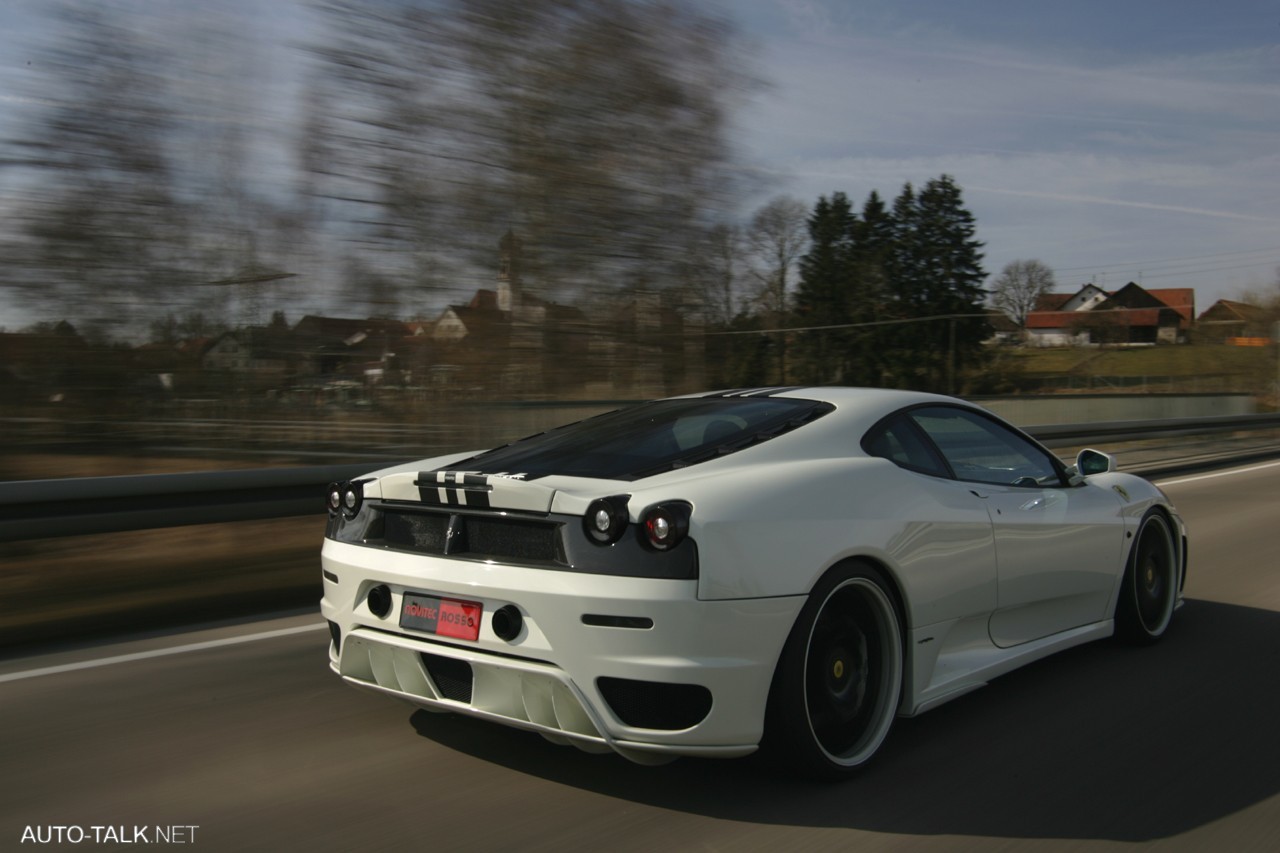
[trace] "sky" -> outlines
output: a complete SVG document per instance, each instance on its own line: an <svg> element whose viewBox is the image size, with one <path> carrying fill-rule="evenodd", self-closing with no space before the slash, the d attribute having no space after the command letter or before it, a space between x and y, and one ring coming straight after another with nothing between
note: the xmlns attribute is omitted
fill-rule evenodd
<svg viewBox="0 0 1280 853"><path fill-rule="evenodd" d="M1217 300L1272 286L1280 264L1280 6L1272 2L1195 2L1191 0L1079 0L1069 3L920 0L778 0L720 4L758 42L759 73L772 84L741 117L742 144L776 190L808 201L841 190L858 204L874 189L891 199L907 181L919 185L943 172L956 178L986 244L985 268L994 275L1014 259L1038 259L1054 270L1059 291L1073 291L1090 281L1112 291L1133 280L1148 288L1195 287L1199 313Z"/></svg>
<svg viewBox="0 0 1280 853"><path fill-rule="evenodd" d="M1133 280L1149 288L1194 287L1199 313L1217 300L1273 287L1280 264L1280 4L1250 0L1075 0L1069 4L1011 0L700 0L735 22L750 46L750 71L765 83L742 104L735 119L734 141L760 187L742 203L741 217L774 195L791 195L810 205L820 196L844 191L858 207L872 190L891 200L907 182L919 185L943 173L954 177L976 219L992 280L1008 261L1037 259L1054 269L1059 291L1073 291L1089 281L1112 291ZM297 0L252 3L245 0L118 0L157 11L159 21L220 3L230 15L244 15L252 37L292 44L308 24ZM23 46L40 38L39 0L0 2L0 133L21 99L7 83L22 73ZM284 52L264 69L263 91L285 98L292 78Z"/></svg>

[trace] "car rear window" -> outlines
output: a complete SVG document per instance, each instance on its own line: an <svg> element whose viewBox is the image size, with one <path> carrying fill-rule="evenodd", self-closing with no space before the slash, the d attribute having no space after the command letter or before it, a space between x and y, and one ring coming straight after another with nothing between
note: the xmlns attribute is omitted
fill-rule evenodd
<svg viewBox="0 0 1280 853"><path fill-rule="evenodd" d="M826 402L786 398L695 398L651 402L611 412L536 435L451 465L448 469L493 474L523 474L526 479L558 475L624 480L634 480L724 456L802 426L835 408Z"/></svg>

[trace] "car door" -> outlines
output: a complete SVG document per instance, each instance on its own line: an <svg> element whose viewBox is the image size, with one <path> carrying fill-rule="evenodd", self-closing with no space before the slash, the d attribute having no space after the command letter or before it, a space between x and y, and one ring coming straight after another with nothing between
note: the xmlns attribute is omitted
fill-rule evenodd
<svg viewBox="0 0 1280 853"><path fill-rule="evenodd" d="M997 603L995 541L986 502L975 496L966 484L955 481L940 454L905 414L898 413L879 422L863 438L863 449L870 455L886 459L910 473L908 485L896 495L883 495L878 508L898 531L884 546L907 584L916 627L955 619L982 618L993 611Z"/></svg>
<svg viewBox="0 0 1280 853"><path fill-rule="evenodd" d="M914 409L910 415L938 448L955 474L986 506L994 529L997 566L997 607L990 620L991 640L1001 647L1010 647L1104 619L1124 549L1124 530L1120 499L1110 491L1086 484L1068 485L1061 466L1039 445L999 421L972 410L947 406L931 406Z"/></svg>

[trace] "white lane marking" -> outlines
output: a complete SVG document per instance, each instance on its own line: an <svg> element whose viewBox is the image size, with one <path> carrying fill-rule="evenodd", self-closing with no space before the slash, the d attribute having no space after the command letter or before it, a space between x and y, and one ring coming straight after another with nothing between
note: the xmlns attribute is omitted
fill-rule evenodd
<svg viewBox="0 0 1280 853"><path fill-rule="evenodd" d="M1164 486L1177 485L1209 479L1259 471L1280 466L1280 461L1276 461L1253 466L1214 473L1190 476L1173 480L1157 481L1159 485Z"/></svg>
<svg viewBox="0 0 1280 853"><path fill-rule="evenodd" d="M292 635L327 628L323 622L307 625L196 643L41 668L0 675L0 683L22 680L36 677L105 666L234 645ZM1220 477L1253 472L1280 466L1279 461L1233 470L1158 482L1163 486L1177 485Z"/></svg>
<svg viewBox="0 0 1280 853"><path fill-rule="evenodd" d="M0 675L0 683L111 665L234 645L275 638L326 628L324 622L302 626L275 630L140 652L46 667Z"/></svg>

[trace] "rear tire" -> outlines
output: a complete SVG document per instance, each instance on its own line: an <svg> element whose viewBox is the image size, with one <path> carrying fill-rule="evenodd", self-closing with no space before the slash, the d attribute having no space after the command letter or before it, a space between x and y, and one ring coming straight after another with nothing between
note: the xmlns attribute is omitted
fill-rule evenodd
<svg viewBox="0 0 1280 853"><path fill-rule="evenodd" d="M1116 633L1121 639L1138 644L1150 644L1160 639L1168 628L1177 601L1179 576L1178 560L1170 522L1161 511L1152 508L1142 519L1126 570L1115 615Z"/></svg>
<svg viewBox="0 0 1280 853"><path fill-rule="evenodd" d="M880 573L865 564L853 563L833 569L816 586L796 621L779 660L771 689L764 746L780 761L806 776L838 780L855 772L870 760L884 741L896 715L901 696L903 673L902 635L895 601Z"/></svg>

